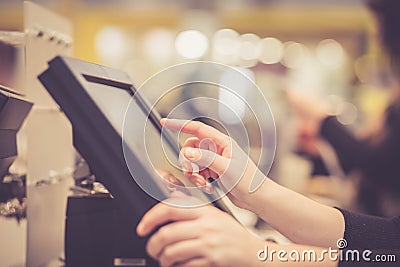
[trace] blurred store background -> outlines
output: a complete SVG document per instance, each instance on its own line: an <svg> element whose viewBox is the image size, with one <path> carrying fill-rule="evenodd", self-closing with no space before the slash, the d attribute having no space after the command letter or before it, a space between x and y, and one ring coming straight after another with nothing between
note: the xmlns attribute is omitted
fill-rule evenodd
<svg viewBox="0 0 400 267"><path fill-rule="evenodd" d="M62 15L73 24L73 55L78 58L123 70L129 74L138 87L151 76L165 68L176 64L200 60L211 61L242 68L256 83L268 100L275 120L277 135L277 152L270 176L286 186L336 205L351 206L354 195L351 181L339 179L311 179L311 163L295 153L294 134L294 119L288 107L285 90L294 90L325 99L333 108L332 115L338 115L338 120L361 136L367 134L386 107L391 95L390 87L391 79L377 37L377 28L371 15L361 0L146 0L38 0L32 1ZM24 70L18 67L23 51L17 46L12 47L0 41L0 84L15 88L22 86L19 78ZM10 0L0 0L0 31L23 31L23 18L22 1ZM0 225L0 252L15 244L4 244L4 240L23 243L24 232L17 231L15 236L7 236ZM164 114L180 100L172 96L157 108ZM13 261L8 260L6 266L20 266L25 257L18 251Z"/></svg>
<svg viewBox="0 0 400 267"><path fill-rule="evenodd" d="M305 0L301 1L293 0L278 1L274 0L235 0L231 1L159 0L118 0L114 1L98 0L41 0L36 2L68 18L73 24L73 55L84 60L94 62L126 71L139 86L152 75L171 65L198 60L214 61L232 66L246 68L268 100L274 116L278 134L278 145L276 165L287 161L298 161L287 154L292 144L292 125L288 113L284 90L293 89L317 96L323 96L335 107L332 111L342 123L363 134L366 120L373 122L385 108L390 92L387 88L390 80L377 38L377 31L374 19L361 0L348 1L340 0ZM4 30L22 30L22 2L1 0L0 28ZM297 169L288 167L287 163L278 172ZM287 175L276 173L275 177L291 177L296 174ZM173 99L165 103L174 107ZM161 113L169 108L160 106ZM291 178L286 183L293 183L296 179Z"/></svg>
<svg viewBox="0 0 400 267"><path fill-rule="evenodd" d="M342 123L352 124L363 118L364 113L375 114L383 104L378 105L375 92L372 106L369 97L371 90L378 90L387 83L387 78L381 70L380 51L376 38L376 29L373 19L361 0L348 1L340 0L328 0L322 1L312 0L294 1L258 0L206 1L184 0L157 1L121 0L112 1L100 0L40 0L34 1L66 17L72 22L74 31L74 56L86 60L121 69L129 73L138 85L163 68L179 63L196 60L210 60L233 66L245 67L253 72L257 83L266 95L277 94L284 88L291 87L322 95L331 95L333 101L351 101L355 106L347 102L342 103ZM22 1L2 0L0 12L0 26L2 30L22 30ZM382 91L380 101L384 102L385 91ZM277 101L270 101L273 106ZM279 111L274 115L279 117Z"/></svg>

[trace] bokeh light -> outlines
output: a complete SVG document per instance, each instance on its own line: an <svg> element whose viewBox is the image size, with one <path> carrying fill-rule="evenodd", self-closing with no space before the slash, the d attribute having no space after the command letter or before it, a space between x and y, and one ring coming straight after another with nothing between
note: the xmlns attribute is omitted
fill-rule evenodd
<svg viewBox="0 0 400 267"><path fill-rule="evenodd" d="M345 58L345 55L344 50L341 44L336 41L332 39L325 39L319 43L316 49L316 53L317 57L322 64L327 67L332 68L337 68L341 66L344 62Z"/></svg>
<svg viewBox="0 0 400 267"><path fill-rule="evenodd" d="M353 104L349 102L343 102L340 107L341 111L340 113L337 117L338 121L345 125L349 125L354 123L356 120L358 116L358 111L357 107Z"/></svg>
<svg viewBox="0 0 400 267"><path fill-rule="evenodd" d="M212 42L212 48L213 53L212 56L215 61L226 64L234 64L237 60L238 55L240 48L239 33L232 29L220 29L213 35Z"/></svg>
<svg viewBox="0 0 400 267"><path fill-rule="evenodd" d="M134 49L132 42L130 42L128 37L124 31L121 28L113 26L107 26L100 29L97 33L95 37L95 49L98 56L102 63L114 67L119 67L123 64L130 49Z"/></svg>
<svg viewBox="0 0 400 267"><path fill-rule="evenodd" d="M175 41L175 46L178 53L182 56L189 59L198 59L205 55L207 51L209 46L209 42L206 36L202 32L195 30L185 30L187 31L180 32L177 37Z"/></svg>
<svg viewBox="0 0 400 267"><path fill-rule="evenodd" d="M305 65L309 53L307 48L302 44L295 42L291 41L284 43L284 54L281 63L288 68L292 68L294 69L299 68Z"/></svg>
<svg viewBox="0 0 400 267"><path fill-rule="evenodd" d="M248 33L240 36L240 42L241 40L240 47L240 58L244 60L254 60L258 59L262 51L261 40L256 34Z"/></svg>
<svg viewBox="0 0 400 267"><path fill-rule="evenodd" d="M153 63L157 65L166 65L172 61L174 54L174 41L175 37L173 32L167 29L163 28L156 28L151 30L144 36L143 41L142 48L145 56Z"/></svg>
<svg viewBox="0 0 400 267"><path fill-rule="evenodd" d="M277 39L272 37L268 37L261 40L262 51L260 57L260 61L265 64L274 64L280 62L283 56L283 45L281 41Z"/></svg>

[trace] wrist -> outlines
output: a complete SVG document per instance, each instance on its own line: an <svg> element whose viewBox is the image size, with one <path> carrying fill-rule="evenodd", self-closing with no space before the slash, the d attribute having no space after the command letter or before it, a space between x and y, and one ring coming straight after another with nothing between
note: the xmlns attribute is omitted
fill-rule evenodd
<svg viewBox="0 0 400 267"><path fill-rule="evenodd" d="M278 185L266 176L265 178L261 185L253 192L249 192L249 190L248 189L242 197L241 196L242 201L246 206L245 208L251 211L256 214L260 217L263 218L262 214L264 214L264 210L266 209L269 202L268 199L270 199L270 194L274 195L275 187Z"/></svg>

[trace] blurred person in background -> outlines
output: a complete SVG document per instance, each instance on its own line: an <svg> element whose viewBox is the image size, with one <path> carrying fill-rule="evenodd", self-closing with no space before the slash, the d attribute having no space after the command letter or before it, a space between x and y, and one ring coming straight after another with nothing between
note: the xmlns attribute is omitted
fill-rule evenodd
<svg viewBox="0 0 400 267"><path fill-rule="evenodd" d="M325 140L331 145L335 152L342 168L346 174L359 174L360 178L357 201L357 208L364 212L374 215L393 216L400 213L400 77L400 0L368 0L368 6L372 11L379 26L380 38L389 58L396 81L396 93L393 97L393 101L387 108L378 133L366 139L360 140L332 116L328 116L327 108L319 101L292 91L288 92L289 100L297 113L301 117L299 126L297 130L298 149L314 161L315 172L321 171L326 174L320 155L321 140Z"/></svg>

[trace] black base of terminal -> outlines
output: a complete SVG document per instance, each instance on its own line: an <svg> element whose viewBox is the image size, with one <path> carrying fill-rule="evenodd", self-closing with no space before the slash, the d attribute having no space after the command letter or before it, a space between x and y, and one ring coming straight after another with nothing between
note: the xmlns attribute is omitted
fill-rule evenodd
<svg viewBox="0 0 400 267"><path fill-rule="evenodd" d="M65 249L66 266L77 267L83 266L88 267L94 266L98 267L123 266L158 266L158 264L147 255L145 251L145 246L146 240L137 236L135 232L136 226L140 218L135 218L133 213L129 220L115 203L115 201L109 196L70 196L68 200L66 224Z"/></svg>

